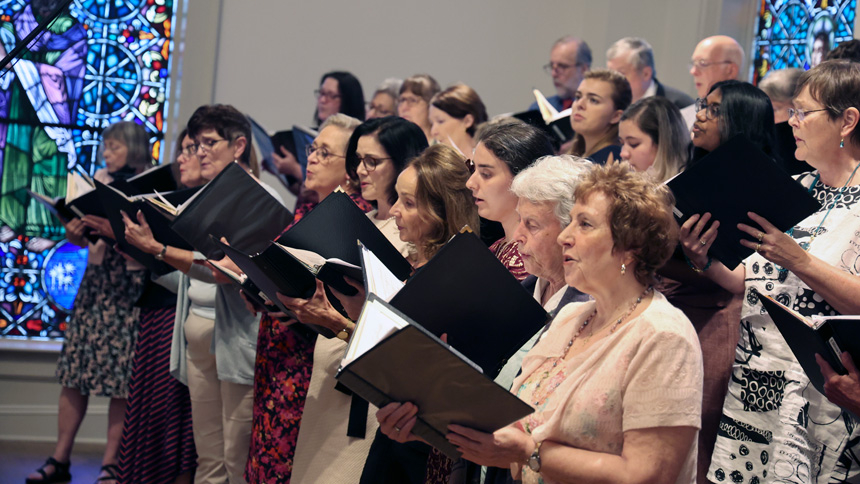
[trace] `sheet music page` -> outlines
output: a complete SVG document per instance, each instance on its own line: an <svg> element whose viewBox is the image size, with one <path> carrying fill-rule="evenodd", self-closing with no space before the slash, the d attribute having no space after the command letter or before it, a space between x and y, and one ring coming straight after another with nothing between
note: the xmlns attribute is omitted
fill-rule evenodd
<svg viewBox="0 0 860 484"><path fill-rule="evenodd" d="M374 253L362 245L361 250L362 264L366 278L366 292L375 294L388 303L404 285L379 259Z"/></svg>
<svg viewBox="0 0 860 484"><path fill-rule="evenodd" d="M376 299L371 298L366 302L356 324L356 328L341 364L343 368L372 348L383 339L409 324L402 318Z"/></svg>

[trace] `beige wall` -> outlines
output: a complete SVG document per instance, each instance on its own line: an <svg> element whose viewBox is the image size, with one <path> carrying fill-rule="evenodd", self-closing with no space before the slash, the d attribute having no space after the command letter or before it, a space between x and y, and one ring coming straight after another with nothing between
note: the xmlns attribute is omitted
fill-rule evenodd
<svg viewBox="0 0 860 484"><path fill-rule="evenodd" d="M553 84L540 67L547 62L552 41L564 34L580 35L592 46L595 67L605 65L605 51L612 42L628 34L647 38L655 48L661 81L692 93L693 87L686 67L696 42L705 35L720 33L750 37L753 17L735 15L752 0L610 0L599 2L580 0L552 0L529 2L514 0L436 0L432 2L369 0L358 2L284 2L280 0L223 0L213 99L244 109L270 129L282 129L294 123L310 123L315 104L312 94L322 73L334 69L346 69L359 76L367 96L386 77L405 77L417 72L429 72L444 86L460 80L474 87L484 100L491 115L525 109L532 101L532 86L551 94ZM191 5L201 2L217 5L210 0L191 0ZM189 48L193 36L189 25Z"/></svg>

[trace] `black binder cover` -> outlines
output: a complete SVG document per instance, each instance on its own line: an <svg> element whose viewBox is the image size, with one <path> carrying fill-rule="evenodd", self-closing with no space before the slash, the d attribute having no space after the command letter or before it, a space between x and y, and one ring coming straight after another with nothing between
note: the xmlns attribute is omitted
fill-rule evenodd
<svg viewBox="0 0 860 484"><path fill-rule="evenodd" d="M344 192L337 191L332 193L279 238L277 242L288 247L313 251L327 259L339 259L361 267L361 260L357 243L358 240L376 255L390 271L402 280L408 278L412 270L411 265L387 239L366 215Z"/></svg>
<svg viewBox="0 0 860 484"><path fill-rule="evenodd" d="M236 163L231 163L209 183L205 186L195 199L190 202L171 224L171 229L184 238L190 245L210 259L221 259L224 253L209 236L211 235L218 239L225 237L230 245L246 253L256 253L261 251L292 221L293 215L250 175Z"/></svg>
<svg viewBox="0 0 860 484"><path fill-rule="evenodd" d="M152 193L156 191L162 193L175 191L179 188L173 173L173 163L166 163L149 169L141 173L126 180L116 180L110 184L128 195L134 195Z"/></svg>
<svg viewBox="0 0 860 484"><path fill-rule="evenodd" d="M860 354L860 315L854 319L834 319L824 322L816 329L810 327L808 323L786 307L767 295L759 295L760 300L813 385L823 396L824 392L824 378L815 358L815 354L820 354L838 374L848 374L841 361L841 352L848 351L852 356L856 365Z"/></svg>
<svg viewBox="0 0 860 484"><path fill-rule="evenodd" d="M530 406L477 370L473 364L459 355L431 333L404 315L400 314L409 324L383 340L339 371L336 378L355 393L378 407L382 407L393 401L414 403L420 411L413 432L454 460L461 455L445 437L448 425L454 423L486 432L492 432L534 412ZM372 300L399 312L373 294L369 294L368 305Z"/></svg>
<svg viewBox="0 0 860 484"><path fill-rule="evenodd" d="M538 302L522 286L473 233L460 233L449 242L425 265L419 270L391 300L390 304L436 336L447 334L448 343L482 368L485 374L495 377L510 357L546 324L548 315Z"/></svg>
<svg viewBox="0 0 860 484"><path fill-rule="evenodd" d="M548 124L544 120L540 111L536 109L534 110L526 111L513 114L513 117L529 124L544 131L553 141L556 145L560 145L573 138L575 134L570 123L570 115L555 120Z"/></svg>
<svg viewBox="0 0 860 484"><path fill-rule="evenodd" d="M170 229L168 220L153 206L141 200L130 201L100 182L96 181L96 189L114 233L117 244L122 251L142 264L156 274L161 275L171 272L176 269L162 261L158 261L154 255L146 253L127 242L124 236L125 226L121 213L123 210L136 223L138 210L142 211L156 241L167 245L189 250L193 249L185 240ZM173 204L181 203L198 191L201 187L195 187L162 195Z"/></svg>
<svg viewBox="0 0 860 484"><path fill-rule="evenodd" d="M218 241L214 241L242 271L246 275L252 286L246 287L247 282L239 285L248 292L257 295L254 299L258 304L262 302L260 292L271 301L270 305L263 303L264 308L273 305L280 311L294 318L294 313L284 305L277 297L278 292L291 297L311 298L315 290L314 276L309 273L305 268L295 274L286 275L282 268L272 264L266 256L250 256L235 248ZM317 333L329 338L335 337L335 333L329 329L321 326L302 323ZM282 250L271 245L267 250Z"/></svg>
<svg viewBox="0 0 860 484"><path fill-rule="evenodd" d="M743 260L753 253L752 249L742 246L738 241L752 237L736 228L738 223L756 226L746 213L753 212L763 217L784 232L822 207L807 190L777 166L775 162L742 135L738 135L722 145L667 183L676 200L675 215L681 224L694 214L711 213L712 219L720 222L718 234L710 250L711 255L732 270Z"/></svg>
<svg viewBox="0 0 860 484"><path fill-rule="evenodd" d="M78 216L65 205L65 197L52 198L39 194L28 189L27 192L29 196L42 205L57 218L64 223L77 217Z"/></svg>

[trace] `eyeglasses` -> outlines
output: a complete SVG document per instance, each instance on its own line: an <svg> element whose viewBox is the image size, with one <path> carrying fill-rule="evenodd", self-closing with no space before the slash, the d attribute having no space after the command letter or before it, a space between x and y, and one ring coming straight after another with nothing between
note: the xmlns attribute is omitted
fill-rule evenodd
<svg viewBox="0 0 860 484"><path fill-rule="evenodd" d="M199 145L193 144L185 147L180 150L182 154L183 154L187 156L196 156L197 154L197 146Z"/></svg>
<svg viewBox="0 0 860 484"><path fill-rule="evenodd" d="M367 172L371 172L383 161L393 159L390 157L379 158L367 155L363 157L356 155L356 159L358 160L359 164L363 163Z"/></svg>
<svg viewBox="0 0 860 484"><path fill-rule="evenodd" d="M705 99L699 98L696 101L696 111L697 113L705 109L706 118L710 120L715 119L719 117L721 113L720 104L716 103L708 104Z"/></svg>
<svg viewBox="0 0 860 484"><path fill-rule="evenodd" d="M318 89L313 92L317 100L323 98L329 100L336 100L341 98L340 94L323 91Z"/></svg>
<svg viewBox="0 0 860 484"><path fill-rule="evenodd" d="M189 146L188 149L192 149L195 155L201 148L205 152L209 152L213 149L216 144L220 142L225 141L229 142L229 140L224 138L219 139L204 139L199 142Z"/></svg>
<svg viewBox="0 0 860 484"><path fill-rule="evenodd" d="M466 166L470 173L470 174L474 174L476 169L476 165L472 159L466 159L465 162Z"/></svg>
<svg viewBox="0 0 860 484"><path fill-rule="evenodd" d="M315 153L320 162L326 162L330 157L334 157L345 158L345 155L338 155L331 153L326 147L319 148L313 145L310 145L305 148L306 155L309 157Z"/></svg>
<svg viewBox="0 0 860 484"><path fill-rule="evenodd" d="M710 62L703 59L696 60L692 60L687 66L691 69L695 67L701 70L705 69L711 66L719 64L727 64L734 63L731 61L712 61Z"/></svg>
<svg viewBox="0 0 860 484"><path fill-rule="evenodd" d="M410 106L418 103L424 101L424 99L419 97L418 97L401 96L399 99L399 103L404 104L408 106Z"/></svg>
<svg viewBox="0 0 860 484"><path fill-rule="evenodd" d="M368 112L372 111L380 117L384 117L394 115L395 113L394 111L390 111L386 109L380 105L375 105L371 103L366 103L366 109Z"/></svg>
<svg viewBox="0 0 860 484"><path fill-rule="evenodd" d="M825 111L829 110L827 108L812 110L806 110L790 108L788 110L789 118L796 116L797 120L800 122L804 121L805 117L809 114L817 112Z"/></svg>
<svg viewBox="0 0 860 484"><path fill-rule="evenodd" d="M573 68L581 65L581 63L576 63L572 65L561 63L555 63L551 62L543 66L543 70L548 74L552 75L553 71L566 71Z"/></svg>

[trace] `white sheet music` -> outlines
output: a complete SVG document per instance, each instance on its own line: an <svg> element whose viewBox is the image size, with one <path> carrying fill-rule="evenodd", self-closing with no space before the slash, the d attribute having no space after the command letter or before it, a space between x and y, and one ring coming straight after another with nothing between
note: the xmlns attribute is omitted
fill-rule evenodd
<svg viewBox="0 0 860 484"><path fill-rule="evenodd" d="M365 284L367 294L373 293L388 303L404 285L378 258L375 254L362 245L361 250L362 264L366 279Z"/></svg>

